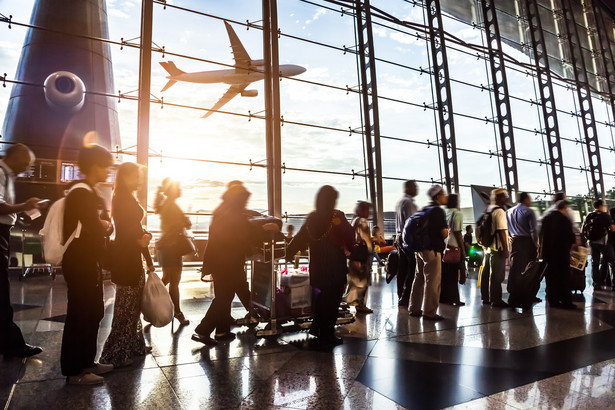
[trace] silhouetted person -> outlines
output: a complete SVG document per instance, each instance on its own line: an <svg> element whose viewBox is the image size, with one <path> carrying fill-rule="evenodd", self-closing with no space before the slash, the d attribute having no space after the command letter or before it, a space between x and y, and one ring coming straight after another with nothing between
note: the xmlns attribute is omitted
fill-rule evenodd
<svg viewBox="0 0 615 410"><path fill-rule="evenodd" d="M141 222L145 213L135 194L141 183L141 169L139 165L134 163L124 163L119 166L116 176L114 193L112 201L112 216L116 234L112 250L111 277L116 286L114 309L111 331L105 343L100 362L113 364L115 368L132 364L134 357L142 355L151 351L151 347L145 345L140 317L142 294L145 281L145 276L143 268L143 257L147 263L149 273L154 272L154 267L147 247L152 237L150 233L144 230Z"/></svg>
<svg viewBox="0 0 615 410"><path fill-rule="evenodd" d="M572 302L572 298L570 284L570 252L572 247L575 243L575 235L573 231L572 225L567 215L567 209L568 203L563 200L556 202L556 212L552 212L547 216L543 220L541 232L542 256L547 264L546 273L546 289L547 297L550 307L556 307L572 309L577 308Z"/></svg>
<svg viewBox="0 0 615 410"><path fill-rule="evenodd" d="M244 265L246 257L250 255L252 247L262 242L265 232L280 230L276 223L266 223L260 226L250 223L246 210L246 207L250 194L243 185L236 184L228 188L222 197L223 203L214 211L212 221L209 228L209 239L204 252L203 265L203 273L212 275L213 279L215 296L204 317L195 329L192 339L207 345L216 345L218 341L232 341L236 335L230 331L230 324L229 320L232 301L236 293L245 283ZM211 333L215 330L215 336L211 339Z"/></svg>
<svg viewBox="0 0 615 410"><path fill-rule="evenodd" d="M334 331L339 307L346 284L346 275L348 271L346 257L354 243L354 230L347 220L343 212L335 209L338 193L332 186L324 185L318 192L316 198L316 210L309 214L306 221L288 247L287 258L291 258L299 250L309 246L310 258L309 265L310 283L314 290L315 295L313 299L313 319L310 334L317 336L320 342L327 344L337 344L342 343L342 339L335 336Z"/></svg>
<svg viewBox="0 0 615 410"><path fill-rule="evenodd" d="M190 323L185 317L180 307L180 303L179 284L181 280L182 270L183 264L182 259L183 255L178 252L176 244L178 240L182 240L180 236L185 235L185 230L191 228L191 223L176 202L181 195L181 189L179 181L172 180L171 178L165 178L160 186L156 195L154 206L155 212L160 215L160 224L161 236L156 245L158 251L159 263L163 271L162 282L169 285L169 291L174 307L174 317L178 319L180 325L184 326Z"/></svg>
<svg viewBox="0 0 615 410"><path fill-rule="evenodd" d="M106 181L113 161L111 154L103 146L91 145L80 149L78 160L78 166L85 179L77 182L87 184L89 188L77 187L69 192L65 200L65 207L63 236L65 241L81 226L79 237L72 240L67 248L62 261L62 269L67 288L67 311L63 335L61 353L61 362L62 374L66 376L68 384L100 384L105 380L98 375L114 370L112 364L98 364L94 362L97 351L97 340L99 324L104 315L102 276L100 265L105 246L105 240L112 232L112 224L107 220L101 219L101 214L106 218L106 208L103 199L99 197L94 188L98 184Z"/></svg>
<svg viewBox="0 0 615 410"><path fill-rule="evenodd" d="M349 277L348 292L346 298L347 304L356 306L356 312L366 314L373 313L373 310L367 307L366 304L368 289L371 283L373 248L369 230L368 219L370 214L371 204L365 201L359 201L355 209L355 215L351 223L355 231L355 243L350 255L348 279Z"/></svg>
<svg viewBox="0 0 615 410"><path fill-rule="evenodd" d="M518 204L506 212L507 216L508 229L511 240L510 267L507 288L510 295L508 302L513 306L517 305L516 297L518 292L524 290L516 288L517 281L529 262L535 260L537 255L538 236L537 227L537 221L534 211L530 208L532 201L528 193L522 192L519 196Z"/></svg>
<svg viewBox="0 0 615 410"><path fill-rule="evenodd" d="M447 204L447 220L449 228L447 242L447 250L444 252L456 252L455 249L458 248L459 260L452 263L442 261L442 274L440 298L440 302L464 307L465 303L460 300L458 285L460 277L463 276L464 282L466 274L465 257L465 247L462 241L463 217L459 209L459 196L456 194L449 194Z"/></svg>
<svg viewBox="0 0 615 410"><path fill-rule="evenodd" d="M404 183L404 195L398 203L396 207L396 238L395 242L399 255L399 260L397 276L397 284L398 306L404 308L408 308L410 295L415 274L416 258L414 252L405 252L402 245L401 235L405 225L406 220L419 210L414 202L414 198L418 193L418 188L415 180L409 180Z"/></svg>
<svg viewBox="0 0 615 410"><path fill-rule="evenodd" d="M13 321L13 311L10 299L9 264L9 254L10 232L14 225L17 217L15 213L38 208L40 209L39 198L33 197L22 203L15 203L15 177L29 167L34 160L34 155L28 147L22 144L17 144L9 146L5 153L4 159L0 161L0 351L5 357L16 356L21 358L28 357L41 353L42 348L26 344L20 329Z"/></svg>
<svg viewBox="0 0 615 410"><path fill-rule="evenodd" d="M615 253L612 248L607 246L608 234L614 222L606 211L606 204L601 200L594 201L594 211L587 215L584 222L582 230L584 239L590 241L592 263L591 265L593 285L595 290L600 290L604 284L606 269L606 264L615 262Z"/></svg>

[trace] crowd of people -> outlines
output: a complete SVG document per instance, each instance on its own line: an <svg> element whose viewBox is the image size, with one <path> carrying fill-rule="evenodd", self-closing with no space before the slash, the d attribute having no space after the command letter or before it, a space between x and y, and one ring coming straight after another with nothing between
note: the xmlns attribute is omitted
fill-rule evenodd
<svg viewBox="0 0 615 410"><path fill-rule="evenodd" d="M358 201L351 223L336 207L338 192L327 184L316 194L315 207L297 233L290 225L286 236L280 233L281 221L254 218L261 215L246 208L251 194L240 181L231 181L213 215L203 259L202 274L213 278L215 296L191 339L209 346L233 340L231 306L236 294L250 314L250 289L246 279L245 262L254 247L277 233L287 242L286 258L291 262L298 252L308 250L313 320L309 332L322 344L335 345L343 342L334 332L340 304L343 300L359 314L373 313L367 302L374 258L395 251L400 258L396 270L398 305L412 316L430 320L444 319L438 312L440 302L463 307L458 285L466 280L466 257L473 242L471 224L462 237L463 221L457 193L448 195L440 184L428 188L429 205L419 211L414 200L419 191L415 181L405 181L403 197L396 206L396 235L392 244L385 240L379 227L369 228L371 203ZM61 347L61 369L69 384L88 385L103 383L102 374L133 363L134 359L151 351L144 341L141 320L141 301L146 275L155 271L148 248L153 237L141 224L145 212L135 195L141 184L143 168L133 163L120 164L116 175L110 216L95 187L108 179L113 160L110 152L96 144L80 149L77 163L84 179L71 184L66 191L63 227L64 252L62 268L67 290L67 311ZM596 201L581 230L576 224L563 194L556 194L551 207L537 220L529 194L521 193L517 205L507 210L508 194L503 188L491 191L491 202L476 225L477 238L486 251L480 276L482 303L497 308L526 307L527 286L521 284L530 266L540 257L546 267L547 300L550 307L576 308L571 298L570 252L587 240L591 243L593 287L611 286L609 266L615 267L615 225L603 202ZM13 321L8 278L9 237L17 212L46 207L46 202L35 197L15 204L14 179L34 161L34 155L25 145L15 144L8 149L0 167L0 350L5 356L29 357L41 352L42 348L26 344L19 328ZM162 277L174 306L174 317L182 327L190 323L181 310L179 288L182 271L182 256L190 251L185 232L192 225L177 203L182 191L179 183L168 178L163 180L154 200L154 211L160 215L161 233L156 245ZM102 264L106 264L116 288L113 321L99 361L95 362L99 326L104 314ZM420 245L408 243L408 232L418 219L422 219ZM502 288L508 260L510 265L507 289L510 297L504 302ZM114 242L107 239L115 231ZM539 301L533 293L532 302Z"/></svg>

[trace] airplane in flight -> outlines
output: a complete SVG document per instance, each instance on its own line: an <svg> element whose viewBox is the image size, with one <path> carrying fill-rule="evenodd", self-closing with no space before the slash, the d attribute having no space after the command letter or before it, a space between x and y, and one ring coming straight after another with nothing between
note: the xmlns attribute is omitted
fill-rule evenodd
<svg viewBox="0 0 615 410"><path fill-rule="evenodd" d="M202 118L207 118L239 94L244 97L254 97L258 96L258 90L245 90L251 83L264 79L264 60L252 60L229 23L224 22L228 34L235 62L235 69L229 69L187 73L177 68L172 61L159 63L170 75L165 77L169 80L161 91L165 91L179 81L205 84L216 83L223 83L230 84L230 88L226 92ZM289 64L279 65L280 76L290 77L298 75L306 71L305 67Z"/></svg>

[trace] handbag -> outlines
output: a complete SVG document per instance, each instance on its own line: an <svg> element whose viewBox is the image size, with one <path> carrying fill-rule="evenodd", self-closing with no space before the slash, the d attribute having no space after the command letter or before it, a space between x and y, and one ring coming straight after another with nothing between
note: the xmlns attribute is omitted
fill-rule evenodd
<svg viewBox="0 0 615 410"><path fill-rule="evenodd" d="M443 261L444 263L455 264L459 264L461 260L461 251L459 247L447 246L443 254Z"/></svg>
<svg viewBox="0 0 615 410"><path fill-rule="evenodd" d="M162 237L157 241L156 246L159 249L168 250L176 254L181 256L191 254L195 254L196 250L195 245L192 238L186 235L185 231L174 234L169 234Z"/></svg>
<svg viewBox="0 0 615 410"><path fill-rule="evenodd" d="M168 325L173 320L174 314L174 306L170 296L165 286L156 273L149 273L143 289L141 308L144 320L151 323L155 327L162 327Z"/></svg>

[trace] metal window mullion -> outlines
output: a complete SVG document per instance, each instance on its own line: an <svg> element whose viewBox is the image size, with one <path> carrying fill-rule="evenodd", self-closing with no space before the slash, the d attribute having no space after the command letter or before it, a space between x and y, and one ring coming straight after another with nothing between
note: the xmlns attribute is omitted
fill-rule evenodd
<svg viewBox="0 0 615 410"><path fill-rule="evenodd" d="M614 119L615 117L615 63L613 59L613 54L609 42L606 23L603 15L598 8L595 0L591 1L597 33L598 41L600 45L600 50L599 50L603 63L605 80L607 87L606 91L609 93L609 99Z"/></svg>
<svg viewBox="0 0 615 410"><path fill-rule="evenodd" d="M356 0L355 6L356 10L355 16L357 24L358 50L359 54L364 123L364 130L368 168L368 174L371 200L374 212L374 219L379 226L384 226L382 180L382 172L379 119L377 85L371 16L369 0Z"/></svg>
<svg viewBox="0 0 615 410"><path fill-rule="evenodd" d="M595 122L591 93L588 77L579 37L578 30L572 9L572 4L570 0L561 0L564 24L566 31L567 41L570 53L570 58L576 84L576 88L585 139L585 143L588 157L595 198L603 198L605 193L597 133Z"/></svg>
<svg viewBox="0 0 615 410"><path fill-rule="evenodd" d="M507 83L501 40L497 18L495 5L493 0L479 0L482 11L489 55L489 61L491 72L491 76L497 116L497 123L500 136L502 154L506 185L509 192L518 192L518 186L517 169L514 139L510 101Z"/></svg>
<svg viewBox="0 0 615 410"><path fill-rule="evenodd" d="M437 108L440 130L441 149L444 161L445 177L448 192L459 192L459 186L457 156L451 88L443 25L439 0L426 0L425 8L430 32L429 39L432 57L433 71L432 77L434 82L438 106Z"/></svg>
<svg viewBox="0 0 615 410"><path fill-rule="evenodd" d="M565 179L559 129L553 86L545 41L540 18L538 5L536 0L525 0L528 24L538 82L541 101L541 107L549 151L549 157L554 191L559 192L566 192Z"/></svg>

